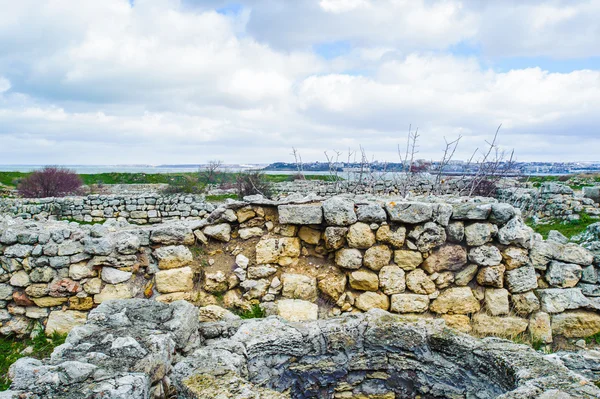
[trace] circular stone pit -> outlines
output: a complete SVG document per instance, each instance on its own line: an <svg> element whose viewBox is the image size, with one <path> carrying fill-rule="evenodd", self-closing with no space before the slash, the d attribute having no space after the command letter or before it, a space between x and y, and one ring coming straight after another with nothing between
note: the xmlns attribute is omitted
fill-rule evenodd
<svg viewBox="0 0 600 399"><path fill-rule="evenodd" d="M442 319L419 320L379 311L303 323L290 323L274 317L260 320L208 323L201 324L200 331L207 339L205 345L174 366L173 378L181 398L283 398L306 399L310 398L369 399L417 398L423 399L462 398L484 399L491 398L535 398L546 399L558 397L589 398L600 397L600 390L563 366L549 360L529 347L494 338L479 339L447 329Z"/></svg>

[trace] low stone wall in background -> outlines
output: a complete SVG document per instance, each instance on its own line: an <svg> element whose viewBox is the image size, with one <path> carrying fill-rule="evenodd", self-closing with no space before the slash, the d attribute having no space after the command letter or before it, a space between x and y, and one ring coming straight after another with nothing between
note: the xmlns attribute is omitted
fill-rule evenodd
<svg viewBox="0 0 600 399"><path fill-rule="evenodd" d="M565 185L554 183L544 183L539 189L535 188L507 188L499 189L497 197L500 201L508 203L520 209L525 217L532 217L541 221L562 220L579 220L581 212L594 217L600 217L600 208L597 202L590 196L576 195L574 191L569 187ZM589 188L588 192L593 192Z"/></svg>
<svg viewBox="0 0 600 399"><path fill-rule="evenodd" d="M23 334L33 319L46 325L46 331L64 331L86 319L86 312L108 299L143 298L165 302L184 299L200 306L215 304L231 309L249 309L254 303L289 320L304 320L378 308L397 313L444 318L448 324L463 331L486 335L516 335L528 331L543 342L552 342L552 336L583 337L600 332L600 290L598 265L589 251L557 235L545 242L523 223L518 210L507 204L456 198L448 203L428 202L360 201L342 197L304 204L279 203L254 197L251 202L229 202L201 220L174 221L141 227L112 219L102 225L81 225L74 223L3 218L0 223L0 334Z"/></svg>
<svg viewBox="0 0 600 399"><path fill-rule="evenodd" d="M122 218L133 224L159 223L167 220L190 219L196 219L205 217L216 207L204 200L204 196L179 194L171 195L154 194L116 195L91 195L83 197L28 199L0 198L0 214L6 214L27 219L35 218L40 219L65 219L83 222L103 222L109 219Z"/></svg>

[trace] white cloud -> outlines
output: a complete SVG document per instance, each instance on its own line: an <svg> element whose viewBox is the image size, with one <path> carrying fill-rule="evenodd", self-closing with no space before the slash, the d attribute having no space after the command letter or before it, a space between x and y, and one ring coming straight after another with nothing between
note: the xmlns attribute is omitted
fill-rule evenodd
<svg viewBox="0 0 600 399"><path fill-rule="evenodd" d="M422 127L421 157L438 157L445 137L465 136L460 156L465 157L503 122L501 144L516 148L519 158L594 159L600 146L596 127L600 121L600 71L590 69L554 74L538 67L499 72L488 66L487 59L453 55L447 48L466 40L481 44L484 56L552 54L552 40L558 56L594 55L599 35L582 36L582 31L595 32L599 24L589 22L598 10L594 1L508 2L504 8L472 1L388 0L301 0L283 3L261 0L247 0L247 9L224 16L207 5L222 6L227 2L201 1L201 8L175 0L137 0L132 8L127 0L81 1L51 0L41 5L36 1L9 2L0 0L0 6L11 12L0 14L0 157L3 163L196 163L216 158L231 162L264 162L289 159L292 145L301 149L304 159L324 160L323 150L363 146L383 159L395 159L394 147L403 142L409 123ZM330 60L314 53L311 46L332 41L349 41L349 51ZM572 47L560 36L572 32Z"/></svg>

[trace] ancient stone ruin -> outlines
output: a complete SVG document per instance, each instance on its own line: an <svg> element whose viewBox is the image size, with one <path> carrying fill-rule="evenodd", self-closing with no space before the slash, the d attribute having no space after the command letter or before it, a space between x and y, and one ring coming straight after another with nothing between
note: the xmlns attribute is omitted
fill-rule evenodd
<svg viewBox="0 0 600 399"><path fill-rule="evenodd" d="M600 251L591 245L586 249L554 233L545 241L523 222L520 210L488 198L435 197L406 200L373 196L291 196L278 202L257 196L215 207L184 196L130 198L111 206L111 197L97 196L95 205L82 198L81 209L72 209L73 200L67 201L70 216L105 223L90 225L58 220L48 209L30 208L27 218L0 215L0 334L26 334L33 321L45 327L46 333L71 331L66 344L58 348L49 361L21 360L12 367L13 391L45 397L75 398L81 391L90 397L168 397L175 391L179 397L318 398L382 398L405 397L438 398L551 398L558 391L577 397L597 397L598 391L589 381L600 379L572 358L550 359L526 347L493 338L481 340L467 336L528 337L545 345L557 339L584 338L600 332ZM274 319L243 321L223 308L243 313L258 305ZM202 316L213 304L222 307L218 317ZM197 324L199 306L203 320L228 319ZM561 362L578 372L573 375Z"/></svg>
<svg viewBox="0 0 600 399"><path fill-rule="evenodd" d="M0 398L121 398L138 399L171 397L186 398L251 398L272 399L295 398L540 398L597 398L600 390L583 376L569 369L561 358L551 360L525 346L494 338L478 339L447 328L442 320L408 318L378 310L336 318L302 323L287 322L277 318L198 323L198 309L183 300L169 305L140 299L107 301L90 313L87 323L72 330L65 344L57 348L50 359L43 361L27 358L20 359L11 367L12 389L0 394Z"/></svg>

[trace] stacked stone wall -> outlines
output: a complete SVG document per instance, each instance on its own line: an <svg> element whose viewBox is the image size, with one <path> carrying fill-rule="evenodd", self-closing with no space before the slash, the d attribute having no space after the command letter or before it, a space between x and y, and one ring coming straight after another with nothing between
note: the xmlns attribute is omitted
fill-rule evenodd
<svg viewBox="0 0 600 399"><path fill-rule="evenodd" d="M215 207L211 204L206 202L202 195L162 195L153 193L151 194L117 195L91 195L83 197L28 199L0 198L0 214L6 214L28 219L65 219L82 222L103 222L109 219L122 218L134 224L160 223L164 221L182 219L197 219L207 216Z"/></svg>
<svg viewBox="0 0 600 399"><path fill-rule="evenodd" d="M523 223L519 211L507 204L460 199L449 202L358 201L344 197L334 197L321 202L297 204L276 202L255 198L249 202L232 202L216 209L201 220L174 221L141 227L112 219L102 225L80 225L76 223L0 218L0 334L23 334L33 319L45 325L47 331L65 331L84 320L88 311L109 299L144 298L166 302L184 299L200 306L219 304L227 308L243 310L259 303L269 313L276 313L289 320L307 320L379 308L396 313L441 318L456 329L477 334L511 336L529 332L537 339L550 343L554 334L580 338L600 332L600 289L598 265L589 251L558 236L546 242Z"/></svg>

